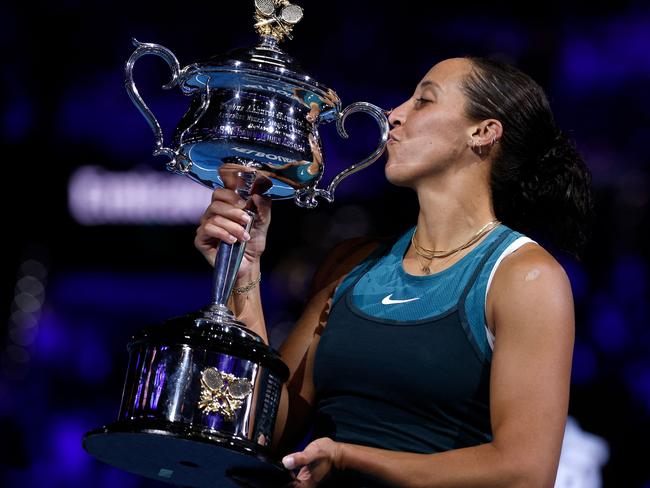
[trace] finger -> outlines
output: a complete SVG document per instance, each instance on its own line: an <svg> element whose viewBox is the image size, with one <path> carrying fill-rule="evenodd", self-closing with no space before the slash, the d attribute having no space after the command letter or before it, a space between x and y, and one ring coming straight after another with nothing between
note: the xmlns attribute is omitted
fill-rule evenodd
<svg viewBox="0 0 650 488"><path fill-rule="evenodd" d="M272 198L262 196L257 194L252 196L252 201L256 208L257 218L258 222L265 223L270 221L271 207Z"/></svg>
<svg viewBox="0 0 650 488"><path fill-rule="evenodd" d="M213 218L206 222L206 224L211 224L224 229L231 235L235 236L235 237L243 242L250 240L250 235L246 230L244 226L237 222L234 222L222 216L218 215L213 217Z"/></svg>
<svg viewBox="0 0 650 488"><path fill-rule="evenodd" d="M296 479L302 482L307 482L312 479L312 475L311 471L308 466L303 466L300 470L298 474L296 475Z"/></svg>
<svg viewBox="0 0 650 488"><path fill-rule="evenodd" d="M201 252L201 253L207 260L213 267L217 250L214 244L210 245L206 245L204 237L197 232L197 234L194 240L194 244L195 248Z"/></svg>
<svg viewBox="0 0 650 488"><path fill-rule="evenodd" d="M309 463L313 461L313 456L311 455L306 450L304 451L295 453L285 456L282 460L282 462L287 469L294 469L308 465Z"/></svg>
<svg viewBox="0 0 650 488"><path fill-rule="evenodd" d="M253 202L259 211L266 210L271 208L272 201L271 197L255 194L251 196Z"/></svg>
<svg viewBox="0 0 650 488"><path fill-rule="evenodd" d="M244 226L248 224L250 217L247 212L238 207L231 205L233 204L220 201L213 201L203 214L200 220L203 223L210 221L216 216L220 215L232 221L235 221Z"/></svg>
<svg viewBox="0 0 650 488"><path fill-rule="evenodd" d="M211 199L213 201L221 201L226 202L239 207L243 208L246 202L233 190L225 188L218 188L213 191Z"/></svg>
<svg viewBox="0 0 650 488"><path fill-rule="evenodd" d="M229 243L233 243L237 241L237 237L229 233L223 228L207 222L206 224L202 225L197 232L197 237L200 243L204 245L212 243L215 239L219 241L223 241Z"/></svg>

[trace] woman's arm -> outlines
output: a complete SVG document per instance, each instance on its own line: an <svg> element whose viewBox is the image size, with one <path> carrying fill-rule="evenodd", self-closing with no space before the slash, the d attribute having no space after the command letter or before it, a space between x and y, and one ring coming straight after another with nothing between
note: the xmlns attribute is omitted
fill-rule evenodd
<svg viewBox="0 0 650 488"><path fill-rule="evenodd" d="M237 240L247 243L235 283L235 287L243 287L260 278L260 260L266 245L266 237L271 217L271 200L255 193L247 204L235 191L224 188L218 188L213 191L210 204L201 217L194 243L196 247L210 264L214 268L218 246L222 242L233 243ZM263 315L259 286L255 286L244 294L231 294L227 304L238 320L242 322L251 330L256 333L268 344L268 338ZM244 208L256 208L256 215L250 229L250 234L246 235L245 229L250 219Z"/></svg>
<svg viewBox="0 0 650 488"><path fill-rule="evenodd" d="M306 436L313 410L315 395L313 380L313 366L316 350L328 318L333 294L336 288L346 275L376 247L378 241L362 237L343 241L331 251L315 273L310 292L310 297L304 310L296 324L280 348L281 358L289 368L290 374L288 381L283 385L273 438L273 449L282 455L287 452Z"/></svg>
<svg viewBox="0 0 650 488"><path fill-rule="evenodd" d="M488 301L488 322L495 326L497 334L491 369L490 406L493 439L490 443L433 454L421 454L391 451L319 439L310 444L303 452L292 455L296 466L303 466L298 476L298 486L314 486L332 469L360 471L397 487L528 487L553 487L558 464L568 406L570 374L574 334L574 312L570 283L562 267L541 247L530 244L504 259L494 277Z"/></svg>
<svg viewBox="0 0 650 488"><path fill-rule="evenodd" d="M318 342L329 313L332 295L337 285L350 270L370 253L377 243L374 239L358 238L345 241L333 249L315 274L308 304L298 322L281 348L280 353L290 372L288 383L283 384L271 448L276 450L289 449L304 436L314 403L313 372L313 360ZM210 204L202 216L196 232L195 245L210 264L214 267L219 242L248 241L237 276L236 287L244 287L260 278L260 259L265 249L267 232L271 216L271 200L254 193L248 204L233 190L219 188L214 190ZM238 320L261 337L268 345L268 337L264 317L259 286L254 286L246 292L239 294L233 293L228 301L228 306ZM244 229L250 220L244 209L245 205L252 205L258 210L248 236Z"/></svg>

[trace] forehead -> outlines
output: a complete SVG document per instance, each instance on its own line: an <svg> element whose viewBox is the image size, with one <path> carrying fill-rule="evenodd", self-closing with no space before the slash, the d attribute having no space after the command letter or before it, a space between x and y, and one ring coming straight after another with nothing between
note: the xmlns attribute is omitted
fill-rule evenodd
<svg viewBox="0 0 650 488"><path fill-rule="evenodd" d="M440 62L433 66L421 80L419 85L422 89L431 86L437 89L436 85L442 89L455 87L459 87L461 82L466 75L470 73L472 67L471 62L466 59L460 58L454 58Z"/></svg>

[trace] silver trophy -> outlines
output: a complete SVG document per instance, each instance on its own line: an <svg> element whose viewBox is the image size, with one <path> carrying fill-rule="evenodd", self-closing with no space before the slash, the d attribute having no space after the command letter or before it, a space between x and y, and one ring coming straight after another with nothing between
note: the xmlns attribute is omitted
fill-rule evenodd
<svg viewBox="0 0 650 488"><path fill-rule="evenodd" d="M303 9L284 0L255 0L255 26L261 38L259 44L182 68L172 52L161 45L133 41L136 48L126 64L125 83L127 92L153 130L156 139L154 154L168 156L167 168L211 188L223 187L233 189L247 202L255 192L276 199L293 199L300 207L316 207L318 196L332 203L336 186L346 177L377 161L385 149L389 128L385 110L363 101L342 108L338 95L303 72L278 45L302 18ZM129 362L118 421L85 434L84 448L102 461L134 473L183 486L281 486L292 478L270 449L282 385L290 373L277 352L233 316L227 305L245 249L245 243L221 243L217 251L211 303L204 309L137 332L128 345ZM380 143L369 157L337 174L326 188L317 188L325 170L318 125L335 121L339 134L346 139L345 119L355 111L370 114L380 126ZM164 143L160 125L139 94L132 77L136 60L149 53L163 58L172 70L172 78L164 89L178 88L192 99L189 107L177 126L171 146ZM255 215L248 205L249 230Z"/></svg>

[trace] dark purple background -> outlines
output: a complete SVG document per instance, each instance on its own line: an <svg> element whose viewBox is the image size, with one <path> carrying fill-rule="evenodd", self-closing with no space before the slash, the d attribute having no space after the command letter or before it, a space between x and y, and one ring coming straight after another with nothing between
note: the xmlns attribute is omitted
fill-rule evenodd
<svg viewBox="0 0 650 488"><path fill-rule="evenodd" d="M128 98L122 84L124 62L132 52L131 37L172 48L182 65L257 41L252 26L253 1L221 2L119 2L66 0L61 2L0 4L0 122L3 153L4 277L2 284L3 325L0 331L0 482L13 487L160 486L100 464L81 451L81 437L85 431L116 419L126 364L126 341L139 328L204 306L210 292L210 269L192 245L196 226L79 226L67 209L67 182L74 169L90 164L122 172L142 165L163 171L163 161L152 158L153 134ZM517 64L546 88L559 125L573 136L593 173L598 215L594 237L581 263L558 252L572 280L576 304L577 328L570 411L584 429L608 440L612 457L603 471L605 486L650 487L647 441L650 431L650 330L648 326L648 164L650 160L650 5L646 2L469 3L446 5L401 2L379 6L377 1L300 2L306 15L295 31L295 40L284 45L316 79L335 89L345 104L363 99L389 109L410 96L417 82L436 61L459 55L496 55ZM383 157L375 166L341 184L336 203L310 211L277 201L263 268L263 298L273 343L277 347L300 312L311 273L328 248L345 237L367 233L394 234L413 224L417 211L412 193L390 187L383 177ZM147 59L138 64L136 79L168 135L184 111L188 102L179 94L158 89L170 76L161 60ZM332 126L321 128L329 177L370 150L377 135L371 121L350 121L350 142L341 142ZM19 330L13 325L20 310L32 311L30 327ZM34 294L30 303L17 296L28 287ZM20 281L24 275L37 276L39 280Z"/></svg>

